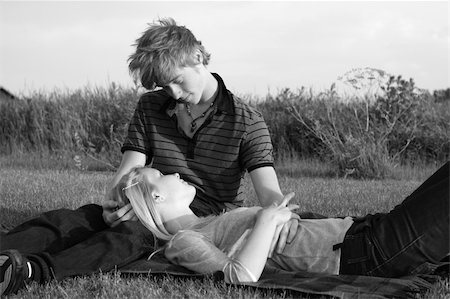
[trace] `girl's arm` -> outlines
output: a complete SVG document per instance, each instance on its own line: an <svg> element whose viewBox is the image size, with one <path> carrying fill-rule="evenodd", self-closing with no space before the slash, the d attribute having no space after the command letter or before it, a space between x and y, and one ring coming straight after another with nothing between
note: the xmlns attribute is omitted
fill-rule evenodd
<svg viewBox="0 0 450 299"><path fill-rule="evenodd" d="M274 168L270 166L261 167L254 170L249 173L256 193L262 207L265 207L282 202L283 198L283 195L280 189L277 176ZM292 242L297 232L298 224L298 219L292 219L292 221L286 222L283 226L278 228L273 236L269 253L269 257L271 256L276 246L276 252L280 253L283 251L286 244Z"/></svg>
<svg viewBox="0 0 450 299"><path fill-rule="evenodd" d="M294 205L287 206L288 202L294 196L294 192L286 195L280 205L272 205L262 209L258 212L257 219L254 227L246 242L243 246L241 250L235 258L251 273L255 281L257 281L261 275L267 260L272 240L272 236L274 236L278 226L282 225L291 219L292 211L290 210L299 207Z"/></svg>
<svg viewBox="0 0 450 299"><path fill-rule="evenodd" d="M287 195L280 205L272 205L259 211L257 217L255 224L248 237L238 253L231 258L220 249L207 237L195 231L185 230L180 231L168 242L164 252L167 259L175 264L183 266L198 273L213 273L217 271L223 271L225 275L225 281L233 283L250 281L255 282L259 279L265 265L267 258L272 236L277 228L290 219L294 214L290 210L298 206L292 205L286 206L289 200L293 197L293 193Z"/></svg>

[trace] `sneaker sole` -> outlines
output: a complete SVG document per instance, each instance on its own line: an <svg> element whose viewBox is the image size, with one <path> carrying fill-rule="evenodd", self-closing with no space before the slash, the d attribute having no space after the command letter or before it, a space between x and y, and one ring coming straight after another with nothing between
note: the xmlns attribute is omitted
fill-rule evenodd
<svg viewBox="0 0 450 299"><path fill-rule="evenodd" d="M23 284L24 280L23 276L24 266L22 255L16 250L7 250L0 255L0 291L1 289L0 296L2 296L17 292Z"/></svg>
<svg viewBox="0 0 450 299"><path fill-rule="evenodd" d="M10 260L10 257L5 255L1 255L0 258L0 266L1 270L0 275L2 275L2 277L0 277L0 296L4 295L6 290L9 285L11 279L11 275L13 267L13 266ZM4 267L8 268L4 271L3 269ZM4 264L7 263L6 265Z"/></svg>

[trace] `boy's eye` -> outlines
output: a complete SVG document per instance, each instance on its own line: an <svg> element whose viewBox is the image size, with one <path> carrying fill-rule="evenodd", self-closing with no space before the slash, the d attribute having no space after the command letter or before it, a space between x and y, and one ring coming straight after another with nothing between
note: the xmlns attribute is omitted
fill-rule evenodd
<svg viewBox="0 0 450 299"><path fill-rule="evenodd" d="M182 76L179 76L175 77L172 81L172 83L177 84L179 84L183 82L183 80Z"/></svg>

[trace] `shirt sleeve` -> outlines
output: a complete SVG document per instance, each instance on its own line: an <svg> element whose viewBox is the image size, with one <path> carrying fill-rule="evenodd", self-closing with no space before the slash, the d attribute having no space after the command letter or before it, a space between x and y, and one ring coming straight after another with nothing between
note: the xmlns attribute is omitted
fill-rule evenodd
<svg viewBox="0 0 450 299"><path fill-rule="evenodd" d="M122 153L128 150L131 150L143 153L149 156L150 151L150 147L148 137L146 133L146 126L147 128L145 113L146 110L144 106L144 97L141 97L137 105L133 115L128 126L128 132L121 149Z"/></svg>
<svg viewBox="0 0 450 299"><path fill-rule="evenodd" d="M257 168L267 166L273 166L273 148L269 131L265 122L260 112L254 111L251 121L247 126L246 129L245 139L243 140L241 154L242 164L247 171L249 172Z"/></svg>
<svg viewBox="0 0 450 299"><path fill-rule="evenodd" d="M212 243L208 238L197 232L193 231L180 231L170 240L166 246L165 253L166 258L173 263L187 268L198 273L205 274L213 273L218 271L222 271L226 282L230 283L249 282L256 282L257 280L253 274L243 265L238 260L229 257Z"/></svg>

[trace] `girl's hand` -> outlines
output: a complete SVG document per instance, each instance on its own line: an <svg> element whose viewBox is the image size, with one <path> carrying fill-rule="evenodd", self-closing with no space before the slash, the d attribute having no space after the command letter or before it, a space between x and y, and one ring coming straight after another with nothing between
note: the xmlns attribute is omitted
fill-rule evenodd
<svg viewBox="0 0 450 299"><path fill-rule="evenodd" d="M298 205L288 204L290 200L294 197L295 193L291 192L285 196L282 201L279 205L275 204L275 203L271 205L260 210L259 216L262 220L267 221L274 221L277 226L278 235L279 233L278 226L281 231L282 226L291 219L292 215L293 215L291 211L299 207Z"/></svg>
<svg viewBox="0 0 450 299"><path fill-rule="evenodd" d="M268 256L272 240L276 233L277 229L282 227L287 222L291 219L292 215L291 209L297 208L297 205L289 205L289 202L295 194L291 193L284 197L280 204L276 204L260 209L258 212L255 224L247 239L244 243L241 249L235 258L237 260L248 269L249 272L253 274L254 279L258 280L265 266Z"/></svg>
<svg viewBox="0 0 450 299"><path fill-rule="evenodd" d="M277 226L275 233L273 236L268 255L269 259L272 256L276 246L277 248L277 253L281 253L285 247L286 243L290 243L294 238L298 228L298 222L300 219L299 215L290 211L298 208L298 205L288 205L289 201L294 197L295 193L291 192L284 197L282 203L277 207L284 206L289 209L290 214L290 218L288 220Z"/></svg>

